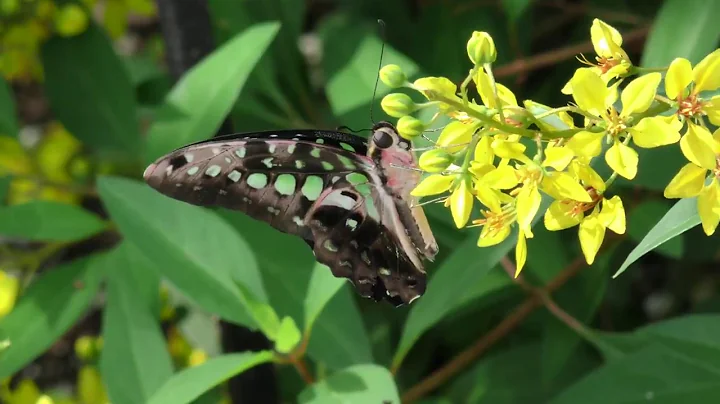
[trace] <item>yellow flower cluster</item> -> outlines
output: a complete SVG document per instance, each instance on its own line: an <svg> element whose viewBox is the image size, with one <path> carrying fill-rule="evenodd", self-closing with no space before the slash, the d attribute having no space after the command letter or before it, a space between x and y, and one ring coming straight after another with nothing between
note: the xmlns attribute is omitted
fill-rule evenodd
<svg viewBox="0 0 720 404"><path fill-rule="evenodd" d="M58 4L52 0L1 0L0 5L0 74L10 81L25 81L42 80L43 74L39 56L39 50L42 43L52 35L67 37L75 36L85 31L89 23L91 11L98 1L94 0L83 0L79 3L70 2ZM153 0L105 0L104 5L103 23L112 38L117 38L126 32L128 16L130 12L145 16L152 15L156 12Z"/></svg>
<svg viewBox="0 0 720 404"><path fill-rule="evenodd" d="M646 69L633 65L622 47L622 37L616 29L596 18L591 27L591 37L597 56L594 63L582 59L587 66L579 68L561 91L574 99L568 106L552 108L527 99L520 106L511 90L494 80L492 69L496 51L491 35L476 31L467 44L468 57L474 65L460 87L445 77L425 77L410 83L398 65L387 65L381 70L381 80L391 88L406 87L421 93L428 101L416 104L408 95L397 93L387 95L381 104L387 114L399 118L397 128L401 135L410 139L419 135L444 114L452 119L442 130L433 149L421 154L419 167L428 174L412 193L419 197L442 194L457 227L483 226L478 242L480 247L496 245L506 239L515 227L518 231L516 251L517 273L523 268L527 257L527 239L533 237L532 224L539 211L543 194L553 199L544 216L544 226L552 231L578 226L578 236L586 261L592 265L608 229L620 235L626 231L625 211L620 196L609 196L605 193L618 175L631 181L637 174L639 160L636 148L653 148L678 143L689 162L670 182L665 191L666 198L698 197L698 206L704 230L709 235L713 234L720 220L720 129L711 134L706 118L714 125L720 125L720 96L708 97L703 95L720 88L720 49L708 55L693 68L687 59L678 58L666 69ZM594 160L602 156L614 173L604 180L593 168ZM437 111L430 122L423 122L409 114L431 107ZM475 84L480 102L470 99L467 88L471 82ZM473 204L481 203L482 218L471 220ZM665 72L665 97L657 92L663 77L660 71ZM583 126L575 127L573 115L582 119Z"/></svg>

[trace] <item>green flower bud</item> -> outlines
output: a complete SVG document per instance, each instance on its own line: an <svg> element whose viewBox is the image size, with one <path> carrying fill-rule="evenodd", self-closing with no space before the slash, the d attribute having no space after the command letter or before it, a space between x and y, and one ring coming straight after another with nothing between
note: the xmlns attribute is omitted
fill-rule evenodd
<svg viewBox="0 0 720 404"><path fill-rule="evenodd" d="M401 117L398 121L396 127L400 135L404 138L410 140L415 137L419 136L425 129L425 124L421 121L411 116L407 115Z"/></svg>
<svg viewBox="0 0 720 404"><path fill-rule="evenodd" d="M56 15L55 20L55 27L59 36L69 37L77 35L85 31L89 23L89 17L81 7L76 4L71 3L62 7Z"/></svg>
<svg viewBox="0 0 720 404"><path fill-rule="evenodd" d="M437 145L443 147L449 153L456 153L466 148L470 142L475 132L479 126L479 122L464 123L459 121L452 121L444 128L437 140Z"/></svg>
<svg viewBox="0 0 720 404"><path fill-rule="evenodd" d="M381 69L379 73L380 79L385 85L391 88L397 88L403 86L407 81L407 77L400 67L394 64L390 64L385 66Z"/></svg>
<svg viewBox="0 0 720 404"><path fill-rule="evenodd" d="M446 169L453 161L453 157L443 149L434 149L425 152L420 156L418 164L421 169L427 172L434 173L439 173Z"/></svg>
<svg viewBox="0 0 720 404"><path fill-rule="evenodd" d="M414 102L408 95L400 93L392 93L384 97L381 102L382 109L389 115L396 118L399 118L403 116L408 115L415 111L416 107Z"/></svg>
<svg viewBox="0 0 720 404"><path fill-rule="evenodd" d="M493 39L487 32L474 31L470 39L467 44L467 52L470 59L475 65L487 63L492 63L496 60L497 52Z"/></svg>

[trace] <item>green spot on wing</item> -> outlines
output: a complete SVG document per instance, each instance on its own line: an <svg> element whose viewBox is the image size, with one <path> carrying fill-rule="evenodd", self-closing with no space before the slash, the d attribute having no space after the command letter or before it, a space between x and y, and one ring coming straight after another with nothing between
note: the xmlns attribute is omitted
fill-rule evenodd
<svg viewBox="0 0 720 404"><path fill-rule="evenodd" d="M253 173L248 176L247 183L250 187L257 189L261 189L267 185L268 179L266 175L261 173Z"/></svg>
<svg viewBox="0 0 720 404"><path fill-rule="evenodd" d="M302 194L310 201L314 201L318 198L322 191L324 184L322 177L312 175L307 177L303 186L301 190Z"/></svg>
<svg viewBox="0 0 720 404"><path fill-rule="evenodd" d="M355 185L367 183L369 182L368 178L364 175L360 173L354 172L353 173L347 174L346 177L347 180L350 184Z"/></svg>
<svg viewBox="0 0 720 404"><path fill-rule="evenodd" d="M291 195L295 192L296 184L296 180L293 174L280 174L275 181L275 187L278 193L285 195Z"/></svg>
<svg viewBox="0 0 720 404"><path fill-rule="evenodd" d="M349 144L342 142L340 142L340 145L342 148L351 152L356 152L355 148Z"/></svg>
<svg viewBox="0 0 720 404"><path fill-rule="evenodd" d="M338 158L345 168L352 170L357 168L356 167L352 160L342 155L337 155Z"/></svg>
<svg viewBox="0 0 720 404"><path fill-rule="evenodd" d="M216 177L221 171L221 167L218 165L210 165L212 166L208 167L205 173L207 175L211 177Z"/></svg>
<svg viewBox="0 0 720 404"><path fill-rule="evenodd" d="M196 174L199 170L199 169L196 165L195 167L191 167L187 172L188 175L192 175Z"/></svg>
<svg viewBox="0 0 720 404"><path fill-rule="evenodd" d="M324 169L329 171L334 169L333 165L327 162L324 161L321 163L323 168Z"/></svg>
<svg viewBox="0 0 720 404"><path fill-rule="evenodd" d="M320 158L320 156L321 150L318 148L313 148L310 153L311 156L315 158Z"/></svg>

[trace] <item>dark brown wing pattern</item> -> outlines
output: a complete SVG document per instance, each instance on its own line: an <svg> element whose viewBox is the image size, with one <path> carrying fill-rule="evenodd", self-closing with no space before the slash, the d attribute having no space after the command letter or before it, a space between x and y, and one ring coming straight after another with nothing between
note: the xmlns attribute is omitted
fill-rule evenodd
<svg viewBox="0 0 720 404"><path fill-rule="evenodd" d="M158 160L147 168L144 177L149 185L169 197L200 206L218 206L243 212L284 232L301 236L311 246L318 261L329 266L334 275L349 279L361 295L378 301L384 299L395 305L411 302L425 291L425 272L413 262L404 251L399 239L407 235L384 216L390 217L396 208L392 200L383 199L377 177L372 175L374 163L363 155L367 146L355 137L336 132L312 131L283 131L247 136L220 137L181 148Z"/></svg>

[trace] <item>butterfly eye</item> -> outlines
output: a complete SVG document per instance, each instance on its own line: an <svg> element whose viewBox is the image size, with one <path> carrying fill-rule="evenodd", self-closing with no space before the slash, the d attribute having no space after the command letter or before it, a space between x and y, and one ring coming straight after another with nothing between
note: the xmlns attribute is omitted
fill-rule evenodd
<svg viewBox="0 0 720 404"><path fill-rule="evenodd" d="M391 147L393 144L393 137L385 131L379 130L374 133L373 137L373 141L375 145L379 148L384 149Z"/></svg>

